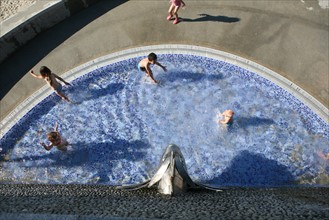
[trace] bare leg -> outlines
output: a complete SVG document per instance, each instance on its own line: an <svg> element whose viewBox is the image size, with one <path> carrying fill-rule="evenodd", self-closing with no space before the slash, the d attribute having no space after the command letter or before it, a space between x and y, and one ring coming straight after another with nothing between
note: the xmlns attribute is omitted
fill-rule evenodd
<svg viewBox="0 0 329 220"><path fill-rule="evenodd" d="M68 102L70 102L70 100L61 92L57 92L55 93L59 96L64 100Z"/></svg>
<svg viewBox="0 0 329 220"><path fill-rule="evenodd" d="M66 141L63 141L63 143L57 147L57 148L63 152L66 152L67 150L67 146L69 145L68 141L64 140Z"/></svg>
<svg viewBox="0 0 329 220"><path fill-rule="evenodd" d="M173 11L175 7L174 3L173 5L172 3L168 11L167 21L168 20L170 20L171 19L173 15Z"/></svg>
<svg viewBox="0 0 329 220"><path fill-rule="evenodd" d="M57 147L57 149L63 152L66 152L67 151L67 147L65 146L59 146L61 147Z"/></svg>
<svg viewBox="0 0 329 220"><path fill-rule="evenodd" d="M175 17L175 19L173 23L176 24L180 21L179 20L178 13L177 13L180 7L179 6L175 6L173 13Z"/></svg>

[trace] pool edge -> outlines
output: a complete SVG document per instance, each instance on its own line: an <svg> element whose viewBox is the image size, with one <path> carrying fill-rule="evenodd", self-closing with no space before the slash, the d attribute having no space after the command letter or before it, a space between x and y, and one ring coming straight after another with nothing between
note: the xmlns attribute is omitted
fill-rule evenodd
<svg viewBox="0 0 329 220"><path fill-rule="evenodd" d="M207 57L235 65L257 74L272 82L290 93L308 107L325 122L329 125L329 110L317 100L304 90L295 84L279 74L257 63L233 54L205 47L191 45L175 44L163 44L159 45L156 45L132 48L109 54L90 61L68 71L61 76L66 79L66 81L70 82L98 68L114 63L139 56L144 56L151 52L155 52L158 54L183 54ZM23 101L0 122L1 131L0 134L0 139L29 111L53 92L51 88L47 85L45 85Z"/></svg>

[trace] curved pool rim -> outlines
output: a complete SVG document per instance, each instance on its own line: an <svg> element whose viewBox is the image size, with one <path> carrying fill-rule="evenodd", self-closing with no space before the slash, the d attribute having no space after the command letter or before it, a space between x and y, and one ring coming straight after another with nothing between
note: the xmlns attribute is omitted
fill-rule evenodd
<svg viewBox="0 0 329 220"><path fill-rule="evenodd" d="M291 94L307 106L324 121L329 125L329 110L317 100L301 88L281 75L259 64L239 56L222 51L200 46L173 44L166 44L162 45L156 45L132 48L109 54L98 58L83 64L66 72L61 75L66 81L70 82L94 70L117 62L140 56L147 56L150 52L154 52L158 54L179 54L192 55L204 57L226 62L238 66L251 72L255 73L277 85ZM0 139L27 113L34 107L50 95L53 91L48 85L44 85L42 88L36 91L30 96L22 102L0 122L1 131L0 134Z"/></svg>

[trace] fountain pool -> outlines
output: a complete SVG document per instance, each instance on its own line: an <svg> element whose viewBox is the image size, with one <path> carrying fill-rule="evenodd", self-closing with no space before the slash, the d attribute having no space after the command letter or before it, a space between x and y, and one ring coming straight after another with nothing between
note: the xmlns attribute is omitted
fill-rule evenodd
<svg viewBox="0 0 329 220"><path fill-rule="evenodd" d="M96 184L115 185L139 183L149 178L156 170L161 155L168 144L173 143L180 147L186 160L188 171L194 181L215 186L294 186L298 185L319 186L329 186L328 161L322 155L328 153L329 139L329 125L304 104L287 91L270 81L255 73L228 62L196 55L180 54L158 54L158 61L167 67L168 71L164 73L161 68L153 67L154 77L161 82L158 86L135 67L142 56L137 56L99 67L71 81L72 86L63 88L66 95L79 104L70 104L60 100L56 95L51 94L36 105L6 132L0 141L1 148L0 181L4 183L31 183ZM46 134L52 130L57 121L59 125L59 131L70 143L67 153L63 153L54 148L48 152L38 142L46 142ZM218 124L218 114L226 109L235 110L234 123L230 126Z"/></svg>

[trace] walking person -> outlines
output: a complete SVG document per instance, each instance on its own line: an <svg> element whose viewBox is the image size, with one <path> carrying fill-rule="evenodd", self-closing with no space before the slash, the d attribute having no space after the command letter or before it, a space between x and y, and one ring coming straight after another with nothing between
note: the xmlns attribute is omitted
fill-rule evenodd
<svg viewBox="0 0 329 220"><path fill-rule="evenodd" d="M183 2L185 1L179 0L171 0L170 3L171 1L171 6L169 7L167 19L168 21L172 19L174 15L175 20L174 18L173 24L175 24L179 23L178 11L181 7L185 7L187 5Z"/></svg>
<svg viewBox="0 0 329 220"><path fill-rule="evenodd" d="M62 98L64 100L70 102L70 100L66 97L62 91L62 84L57 81L57 79L61 81L67 85L71 85L63 79L57 75L51 72L51 71L48 67L44 66L43 65L40 69L40 75L35 74L33 70L31 70L30 74L36 78L40 79L44 79L50 87L54 90L56 94Z"/></svg>

